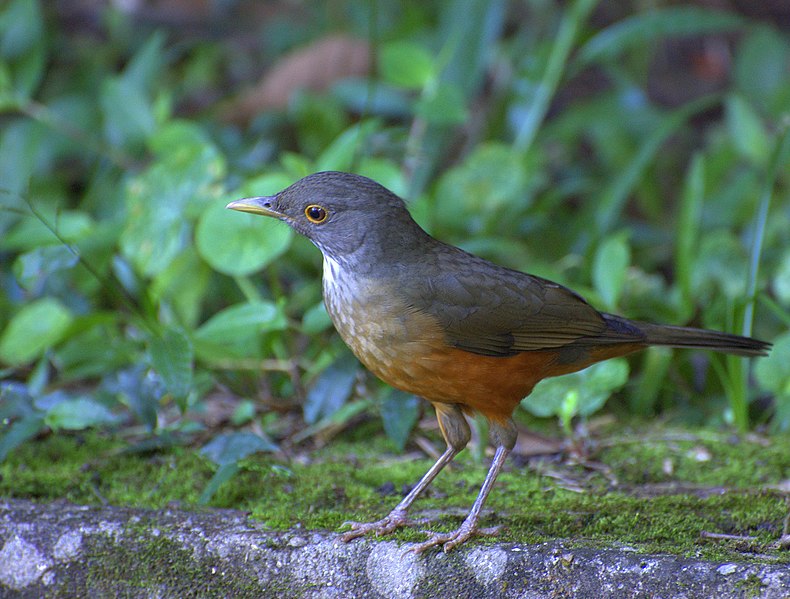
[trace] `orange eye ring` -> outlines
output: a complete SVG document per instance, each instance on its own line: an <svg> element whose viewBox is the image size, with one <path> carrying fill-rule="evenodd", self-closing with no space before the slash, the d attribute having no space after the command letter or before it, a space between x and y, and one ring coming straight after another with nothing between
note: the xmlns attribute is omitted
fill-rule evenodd
<svg viewBox="0 0 790 599"><path fill-rule="evenodd" d="M306 207L304 212L307 219L311 222L315 224L319 224L323 222L327 219L328 215L326 209L319 205L311 204Z"/></svg>

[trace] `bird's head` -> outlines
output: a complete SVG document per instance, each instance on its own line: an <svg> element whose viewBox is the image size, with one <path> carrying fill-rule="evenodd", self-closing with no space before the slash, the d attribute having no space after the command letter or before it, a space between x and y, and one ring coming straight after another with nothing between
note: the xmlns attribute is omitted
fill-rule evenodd
<svg viewBox="0 0 790 599"><path fill-rule="evenodd" d="M229 203L226 208L276 218L289 224L294 230L310 239L324 254L339 260L347 259L363 250L366 254L378 254L382 248L392 247L406 249L425 234L412 219L402 200L383 186L368 178L353 174L329 171L312 174L298 181L276 195L245 198Z"/></svg>

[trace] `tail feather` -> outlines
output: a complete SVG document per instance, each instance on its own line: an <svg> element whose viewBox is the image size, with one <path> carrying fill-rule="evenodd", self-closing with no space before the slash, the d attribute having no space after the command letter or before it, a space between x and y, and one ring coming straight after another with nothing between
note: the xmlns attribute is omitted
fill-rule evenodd
<svg viewBox="0 0 790 599"><path fill-rule="evenodd" d="M633 324L643 332L647 344L680 348L694 348L745 356L763 356L767 355L771 347L770 343L753 338L711 330L665 325L657 325L648 323L634 322Z"/></svg>

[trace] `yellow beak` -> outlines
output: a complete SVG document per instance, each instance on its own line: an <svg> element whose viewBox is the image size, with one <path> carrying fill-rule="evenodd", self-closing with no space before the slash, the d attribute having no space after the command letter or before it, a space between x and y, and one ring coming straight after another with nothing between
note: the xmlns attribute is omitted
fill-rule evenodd
<svg viewBox="0 0 790 599"><path fill-rule="evenodd" d="M283 214L273 209L275 196L261 196L236 200L227 204L226 208L238 211L267 216L278 218L282 218Z"/></svg>

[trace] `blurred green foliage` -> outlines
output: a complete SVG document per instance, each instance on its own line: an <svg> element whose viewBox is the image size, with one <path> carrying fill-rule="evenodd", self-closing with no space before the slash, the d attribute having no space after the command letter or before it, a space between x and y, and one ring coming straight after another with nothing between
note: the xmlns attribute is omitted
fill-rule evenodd
<svg viewBox="0 0 790 599"><path fill-rule="evenodd" d="M790 375L786 363L790 324L790 44L785 23L699 7L633 3L468 1L383 3L354 1L293 3L262 15L248 2L225 2L214 13L183 15L199 34L169 22L119 10L120 5L97 3L89 16L65 12L68 3L10 0L0 7L0 431L0 458L44 430L118 427L143 446L206 439L206 417L223 393L254 400L220 421L237 436L209 436L204 452L221 467L204 494L206 501L247 453L334 434L364 414L379 414L384 432L402 449L419 415L420 403L399 392L376 389L336 337L320 301L320 256L308 243L277 222L224 210L225 203L238 197L271 194L315 170L347 170L370 176L408 199L416 219L436 236L508 266L552 278L580 291L600 308L642 319L743 332L778 342L752 378L741 361L689 352L647 352L629 363L620 362L544 384L526 406L540 417L559 417L569 432L572 419L599 411L615 389L624 389L610 408L649 416L659 412L686 419L790 429ZM286 104L261 108L240 123L236 97L291 50L339 31L368 42L374 61L365 76L330 73L321 89L293 89ZM288 424L291 413L302 413L301 425Z"/></svg>

